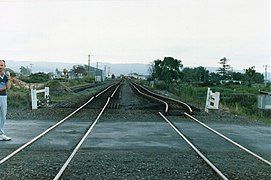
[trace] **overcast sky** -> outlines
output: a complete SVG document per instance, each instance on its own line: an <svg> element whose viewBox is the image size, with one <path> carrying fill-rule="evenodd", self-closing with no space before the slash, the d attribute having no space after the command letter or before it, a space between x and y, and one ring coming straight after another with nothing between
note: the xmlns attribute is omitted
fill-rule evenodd
<svg viewBox="0 0 271 180"><path fill-rule="evenodd" d="M6 1L0 0L0 58L10 60L50 61L83 63L87 63L87 55L92 54L91 60L95 62L126 63L149 63L154 60L169 56L182 60L184 66L218 66L219 59L225 56L230 59L230 64L236 69L243 69L255 65L258 71L263 71L263 65L270 64L270 7L269 0L148 0L110 0L96 1L60 0Z"/></svg>

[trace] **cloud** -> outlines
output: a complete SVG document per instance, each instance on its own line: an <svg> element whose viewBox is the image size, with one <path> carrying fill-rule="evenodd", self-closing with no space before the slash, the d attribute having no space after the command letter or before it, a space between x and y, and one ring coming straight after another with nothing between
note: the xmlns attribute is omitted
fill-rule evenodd
<svg viewBox="0 0 271 180"><path fill-rule="evenodd" d="M268 0L204 0L196 1L186 0L158 1L73 1L22 1L0 2L1 15L0 20L0 37L1 41L0 48L0 54L3 58L23 60L66 61L76 60L78 62L85 62L89 53L94 54L93 60L128 63L141 62L148 63L155 59L170 56L183 60L184 64L212 66L217 65L217 61L224 56L230 58L233 65L239 68L255 65L270 63L269 52L270 25Z"/></svg>

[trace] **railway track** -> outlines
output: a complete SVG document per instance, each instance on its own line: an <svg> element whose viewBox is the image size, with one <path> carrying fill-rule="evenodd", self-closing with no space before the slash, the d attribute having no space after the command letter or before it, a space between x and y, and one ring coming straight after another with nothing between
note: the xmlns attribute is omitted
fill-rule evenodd
<svg viewBox="0 0 271 180"><path fill-rule="evenodd" d="M117 110L123 108L127 111L126 107L122 107L124 103L120 103L119 99L127 97L120 93L123 82L120 82L102 90L92 97L84 104L68 116L31 140L1 160L0 161L0 168L7 161L20 152L25 149L30 148L29 146L63 123L82 109L89 110L97 109L97 113L90 115L92 120L87 122L85 133L81 133L80 140L77 136L76 144L71 148L68 155L63 164L59 164L49 178L53 177L56 180L62 178L70 178L72 172L77 169L80 175L90 160L86 161L86 157L81 154L87 151L88 155L87 157L91 159L93 148L90 149L86 148L82 152L82 146L86 140L91 141L95 141L95 137L100 137L94 135L100 130L100 136L106 135L106 133L111 133L116 134L117 132L112 132L112 128L113 127L107 127L111 132L107 132L106 130L102 130L101 126L94 128L100 120L103 122L107 119L113 119L112 123L117 124L118 121L126 115L124 113L116 114ZM149 107L144 110L152 113L148 115L152 118L157 119L162 122L165 122L173 129L167 128L172 133L176 132L196 153L202 160L219 178L225 179L232 178L227 172L225 175L223 167L221 169L221 163L219 166L209 157L212 152L206 153L209 150L203 148L198 144L194 144L195 140L190 136L189 131L183 131L182 125L178 121L178 117L187 117L186 120L189 118L212 133L217 137L223 137L218 141L226 141L232 144L248 154L249 156L253 157L255 161L259 162L271 167L271 162L265 159L222 134L196 119L193 115L195 109L187 104L183 102L159 95L152 92L146 88L131 81L130 82L130 86L137 95L141 98L140 102L134 102L135 104L139 103L144 107ZM72 164L73 161L79 163L81 161L85 163L78 167L74 164ZM138 121L144 115L142 114L132 114L132 116L137 116ZM129 136L129 130L125 134L121 134L121 136ZM107 116L105 110L113 112ZM82 156L80 161L72 159ZM206 138L212 139L214 137L211 136ZM136 147L131 144L131 148L136 148ZM82 178L81 176L80 176L73 179ZM156 135L162 132L155 132ZM92 132L96 128L96 132L92 133ZM92 177L86 176L84 178L90 178ZM179 141L177 138L173 141ZM89 138L90 133L93 134ZM98 169L96 173L100 173ZM161 152L157 151L158 155ZM95 163L95 160L90 162ZM116 129L119 130L120 126ZM146 122L142 122L144 125ZM98 160L101 157L97 157ZM68 170L68 173L64 173ZM125 166L125 161L123 162Z"/></svg>
<svg viewBox="0 0 271 180"><path fill-rule="evenodd" d="M158 113L177 133L178 133L183 140L187 142L192 149L215 171L220 178L224 179L228 179L228 177L221 172L196 146L185 135L181 132L181 128L176 125L173 121L169 120L169 118L165 116L168 115L172 115L172 113L169 113L169 109L174 109L176 112L176 107L179 108L180 112L184 115L191 119L195 122L199 124L224 140L228 142L247 153L254 157L263 163L271 167L271 162L265 159L247 148L243 146L219 132L210 127L199 120L192 116L193 112L192 108L187 104L183 102L174 100L170 98L159 95L152 92L140 85L132 82L130 82L131 86L136 89L138 93L148 98L152 98L153 100L162 102L165 106L165 107L164 111ZM173 106L172 108L170 107Z"/></svg>
<svg viewBox="0 0 271 180"><path fill-rule="evenodd" d="M132 82L130 82L133 87L134 88L135 88L137 92L144 96L148 98L153 99L160 102L165 105L165 108L164 113L168 114L169 115L183 115L184 113L185 112L189 114L191 114L194 112L195 108L190 106L187 104L181 101L177 100L167 97L157 94L152 92L146 88L138 84L136 84Z"/></svg>
<svg viewBox="0 0 271 180"><path fill-rule="evenodd" d="M89 104L93 103L97 109L101 108L101 110L94 121L89 125L86 134L84 134L82 139L77 143L75 150L69 158L70 161L76 152L80 147L84 140L90 133L93 128L99 119L104 110L110 101L111 97L112 99L121 85L121 82L117 83L109 86L92 97L82 105L67 116L66 117L50 127L26 143L21 146L5 157L0 160L0 167L9 160L13 158L14 155L19 156L21 152L25 149L30 148L32 144L38 141L41 141L43 137L50 133L54 133L54 129L58 128L73 116L77 113L84 108L93 108L91 107L94 106Z"/></svg>

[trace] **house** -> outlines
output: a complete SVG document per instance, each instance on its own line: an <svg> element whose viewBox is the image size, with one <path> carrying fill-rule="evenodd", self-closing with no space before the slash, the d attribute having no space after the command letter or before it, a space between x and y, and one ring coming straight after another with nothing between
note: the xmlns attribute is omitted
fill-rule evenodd
<svg viewBox="0 0 271 180"><path fill-rule="evenodd" d="M147 80L147 77L143 75L139 75L136 73L132 73L128 74L129 77L137 79L146 80Z"/></svg>

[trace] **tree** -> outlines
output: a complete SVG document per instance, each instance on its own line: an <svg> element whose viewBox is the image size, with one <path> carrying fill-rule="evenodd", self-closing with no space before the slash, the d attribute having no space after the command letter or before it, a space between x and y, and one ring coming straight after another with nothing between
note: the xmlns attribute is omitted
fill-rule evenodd
<svg viewBox="0 0 271 180"><path fill-rule="evenodd" d="M158 59L154 61L151 67L151 75L153 79L163 80L164 81L168 83L172 83L173 81L177 81L181 76L182 75L181 71L180 71L183 66L181 60L178 60L171 57L165 57L163 61Z"/></svg>
<svg viewBox="0 0 271 180"><path fill-rule="evenodd" d="M67 78L68 74L68 71L65 67L63 70L64 78Z"/></svg>
<svg viewBox="0 0 271 180"><path fill-rule="evenodd" d="M212 72L211 74L210 72L210 77L209 78L211 83L215 83L216 84L220 83L220 80L221 76L217 73Z"/></svg>
<svg viewBox="0 0 271 180"><path fill-rule="evenodd" d="M247 68L249 69L244 69L246 78L247 82L248 80L248 84L250 87L252 83L264 83L264 75L260 73L256 72L255 67L256 66L252 66L252 67Z"/></svg>
<svg viewBox="0 0 271 180"><path fill-rule="evenodd" d="M200 82L205 82L205 84L208 80L209 75L209 71L204 68L205 67L200 66L195 68L196 72L197 81Z"/></svg>
<svg viewBox="0 0 271 180"><path fill-rule="evenodd" d="M185 67L182 71L183 75L182 81L185 82L190 82L188 83L192 82L196 82L197 80L197 78L195 76L195 72L194 68Z"/></svg>
<svg viewBox="0 0 271 180"><path fill-rule="evenodd" d="M197 82L202 83L202 82L206 83L209 79L209 71L204 68L205 67L200 66L199 67L193 68L189 68L187 67L182 70L183 76L183 77L182 81L187 82Z"/></svg>
<svg viewBox="0 0 271 180"><path fill-rule="evenodd" d="M149 70L151 75L153 79L159 79L159 77L161 73L161 70L162 66L161 68L162 61L158 59L156 60L152 63L150 68Z"/></svg>
<svg viewBox="0 0 271 180"><path fill-rule="evenodd" d="M57 76L60 77L61 77L62 73L57 67L55 71Z"/></svg>
<svg viewBox="0 0 271 180"><path fill-rule="evenodd" d="M264 75L260 73L256 72L254 78L253 76L253 81L256 83L264 83Z"/></svg>
<svg viewBox="0 0 271 180"><path fill-rule="evenodd" d="M41 72L37 73L36 73L29 75L29 76L22 79L24 81L28 83L41 83L49 81L51 78L50 74L48 72L48 74Z"/></svg>
<svg viewBox="0 0 271 180"><path fill-rule="evenodd" d="M220 67L217 71L220 76L221 74L221 76L223 80L228 78L229 76L229 72L231 68L229 64L228 63L229 60L224 57L221 59L220 58L219 65L220 63L222 67Z"/></svg>
<svg viewBox="0 0 271 180"><path fill-rule="evenodd" d="M233 72L232 74L233 80L241 81L245 81L245 74L238 72Z"/></svg>
<svg viewBox="0 0 271 180"><path fill-rule="evenodd" d="M31 74L31 70L27 67L21 66L20 69L20 74L24 76L29 76Z"/></svg>
<svg viewBox="0 0 271 180"><path fill-rule="evenodd" d="M254 77L256 73L255 66L251 66L253 67L249 67L249 68L244 70L246 75L248 79L248 85L251 86L253 78Z"/></svg>

